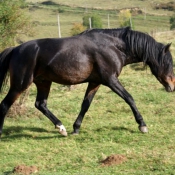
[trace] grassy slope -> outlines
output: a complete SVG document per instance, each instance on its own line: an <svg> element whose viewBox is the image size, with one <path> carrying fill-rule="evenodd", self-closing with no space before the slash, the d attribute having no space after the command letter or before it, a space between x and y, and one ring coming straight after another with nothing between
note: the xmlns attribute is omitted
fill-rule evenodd
<svg viewBox="0 0 175 175"><path fill-rule="evenodd" d="M171 2L171 0L153 0L155 1L149 0L125 0L121 1L115 0L107 0L109 1L103 0L73 0L75 1L69 0L50 0L53 2L66 5L73 7L83 7L87 8L110 9L116 9L129 8L134 7L147 8L147 11L150 12L152 12L151 11L155 13L155 12L152 7L156 4L163 3ZM26 2L34 3L38 2L39 3L46 1L47 0L26 0Z"/></svg>
<svg viewBox="0 0 175 175"><path fill-rule="evenodd" d="M70 31L74 23L82 23L82 17L87 13L95 13L101 16L103 23L103 28L107 28L107 15L110 14L110 28L114 28L119 27L118 11L115 11L127 7L140 7L144 11L146 10L146 20L145 18L145 14L138 15L132 16L132 20L134 24L136 30L138 30L149 33L153 31L165 31L169 30L169 17L173 13L169 11L158 10L154 10L152 6L152 1L130 1L126 0L121 2L122 1L114 1L110 0L107 4L105 3L109 1L94 1L91 3L91 1L86 2L84 1L78 2L80 1L56 1L54 2L68 5L68 4L72 7L58 5L52 6L44 6L38 3L34 4L43 8L30 8L29 14L32 20L40 23L36 28L36 36L31 38L23 38L23 40L26 40L34 38L53 37L58 37L57 18L57 13L58 9L63 10L63 13L60 13L60 17L61 29L62 37L70 36ZM97 4L101 4L100 5L101 10L97 10L91 9L97 7ZM83 5L84 3L89 4L92 4L92 8L87 5ZM78 6L87 7L87 9L83 8L78 8ZM154 4L159 2L163 1L155 1ZM113 9L106 11L104 9ZM29 3L32 0L28 0ZM40 0L36 2L41 2ZM110 8L107 7L110 5ZM115 7L114 2L116 5ZM37 1L32 1L35 2Z"/></svg>
<svg viewBox="0 0 175 175"><path fill-rule="evenodd" d="M53 127L50 121L34 108L34 103L36 94L36 90L33 85L30 90L30 96L24 104L24 111L21 115L14 118L6 118L3 136L0 145L0 157L1 161L0 168L0 174L10 174L14 167L20 164L31 165L36 165L39 169L39 175L54 175L59 174L64 175L75 174L77 175L82 174L89 175L98 174L102 175L115 174L153 174L157 175L162 174L174 174L175 170L174 162L175 162L174 144L175 122L175 112L174 108L175 100L175 93L166 93L163 88L151 74L149 70L139 70L143 66L138 65L128 66L124 68L120 77L121 82L134 98L139 110L143 116L149 128L149 133L143 135L138 130L131 111L125 102L117 96L109 89L105 87L100 87L86 116L83 122L80 135L71 137L72 125L79 111L86 87L86 84L77 86L74 90L70 91L59 85L53 84L48 102L49 109L62 120L68 131L69 135L67 138L61 137ZM108 167L101 167L99 161L112 154L121 154L126 156L128 161L120 165ZM52 11L39 9L30 14L35 20L50 21L57 21L52 17L55 15ZM37 37L55 37L54 26L38 26ZM155 36L158 41L166 43L169 42L175 42L173 37L175 33L162 33ZM65 25L67 20L71 20L72 14L67 13L64 17ZM173 56L175 56L175 47L173 43L172 50ZM0 97L1 100L6 93L5 91ZM82 19L75 14L75 19ZM71 26L64 27L64 31Z"/></svg>

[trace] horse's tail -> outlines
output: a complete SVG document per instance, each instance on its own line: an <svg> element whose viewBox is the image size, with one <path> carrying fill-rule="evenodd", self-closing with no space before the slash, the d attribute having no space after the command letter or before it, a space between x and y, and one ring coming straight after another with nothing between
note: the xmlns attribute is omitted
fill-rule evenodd
<svg viewBox="0 0 175 175"><path fill-rule="evenodd" d="M9 67L9 63L10 61L11 55L13 48L14 47L11 47L6 49L1 53L0 54L0 92L2 92L2 90L3 84L6 78Z"/></svg>

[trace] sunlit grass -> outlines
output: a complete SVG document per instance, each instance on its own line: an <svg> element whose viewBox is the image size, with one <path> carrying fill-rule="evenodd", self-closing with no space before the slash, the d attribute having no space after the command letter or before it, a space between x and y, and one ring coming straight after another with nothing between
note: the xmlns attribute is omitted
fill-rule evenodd
<svg viewBox="0 0 175 175"><path fill-rule="evenodd" d="M86 2L82 1L80 2L77 0L77 2L72 2L67 1L61 4L68 4L71 6L62 6L54 5L50 6L42 5L37 3L34 7L30 6L29 11L25 13L27 13L31 18L33 22L37 24L35 28L35 36L27 37L23 36L22 39L24 41L36 38L54 37L58 37L58 31L57 16L59 11L61 29L61 33L62 37L66 37L71 35L70 32L72 27L74 23L82 23L82 19L84 15L89 14L97 14L102 18L103 28L108 28L108 13L110 18L109 17L110 28L115 28L120 27L120 24L118 16L119 14L119 10L118 12L113 4L117 5L118 10L124 7L119 8L118 4L127 4L131 7L136 5L139 6L137 1L133 1L133 4L127 2L129 1L127 0L123 2L114 1L110 3L107 1L99 3L97 4L101 4L103 8L94 10L93 8L87 10L82 8L77 8ZM149 33L169 30L170 26L169 21L169 17L173 14L172 12L155 10L151 7L147 9L147 14L145 19L145 13L137 15L132 15L132 22L135 30L137 30ZM144 9L145 7L145 3L150 6L153 3L145 1L138 1L143 5L139 8ZM96 7L96 2L94 1L93 3L89 2L88 3L92 4L92 7ZM107 10L106 2L110 6L112 10ZM150 9L154 12L148 13ZM73 6L72 3L78 4ZM61 13L58 9L62 9ZM41 1L36 1L39 2Z"/></svg>
<svg viewBox="0 0 175 175"><path fill-rule="evenodd" d="M128 65L124 69L120 78L121 82L134 98L139 110L143 116L148 126L149 130L149 134L141 134L135 121L132 113L127 104L107 87L101 86L94 99L91 106L84 119L79 136L71 136L72 125L78 114L87 84L79 85L72 91L68 91L67 88L59 85L53 84L48 103L49 108L63 123L66 126L69 136L65 138L59 135L57 131L49 120L41 114L34 108L35 92L35 86L31 86L29 99L24 104L28 110L22 116L13 118L6 118L2 139L0 143L1 147L0 152L3 161L0 165L0 173L9 172L16 166L20 164L39 166L39 175L60 174L122 174L172 174L175 170L174 162L175 158L174 150L175 114L174 106L175 102L175 93L167 93L150 72L149 70L140 71L136 71ZM99 161L112 154L121 154L127 156L127 161L123 164L105 168L100 165Z"/></svg>
<svg viewBox="0 0 175 175"><path fill-rule="evenodd" d="M74 89L70 91L64 86L53 84L48 101L48 107L64 124L68 132L68 137L62 137L47 118L37 110L34 106L36 95L36 89L34 85L31 86L28 98L23 105L24 111L20 116L10 116L13 118L6 118L4 126L4 130L0 144L0 174L5 175L10 174L15 166L23 164L30 166L35 164L39 169L38 175L71 175L77 175L82 174L89 175L98 174L102 175L115 174L119 175L129 174L156 174L154 175L167 174L172 175L175 171L175 148L174 144L175 122L175 93L167 93L162 86L148 70L143 70L142 64L136 64L124 68L119 79L124 86L133 97L139 110L148 126L149 134L141 134L139 131L130 108L124 101L107 87L101 86L94 99L91 106L84 119L78 136L71 135L72 130L72 126L79 112L86 88L87 84L77 85ZM48 37L57 37L57 25L44 25L44 23L57 23L57 15L51 10L38 9L30 13L33 21L39 21L43 24L36 27L37 30L35 38ZM60 15L62 21L63 36L69 36L69 30L73 22L77 21L81 21L82 17L76 14L66 13ZM108 167L102 167L99 162L111 154L121 154L126 156L127 160L125 163ZM165 43L173 42L171 49L173 56L175 57L174 32L164 33L155 35L156 40ZM0 101L6 94L5 92L0 97ZM74 1L69 2L74 4Z"/></svg>
<svg viewBox="0 0 175 175"><path fill-rule="evenodd" d="M75 1L69 0L53 0L51 1L60 4L68 5L72 7L82 7L89 8L106 9L117 9L119 10L124 8L139 7L142 9L146 9L146 12L149 13L155 13L156 15L156 12L153 8L153 7L155 4L171 2L171 0L161 0L149 1L131 0L116 1L112 0L107 1L103 0L73 0ZM34 3L39 2L44 2L44 0L26 0L26 2ZM157 11L158 14L162 14L165 11L162 11L162 13L160 13ZM165 12L168 13L168 12L169 11Z"/></svg>

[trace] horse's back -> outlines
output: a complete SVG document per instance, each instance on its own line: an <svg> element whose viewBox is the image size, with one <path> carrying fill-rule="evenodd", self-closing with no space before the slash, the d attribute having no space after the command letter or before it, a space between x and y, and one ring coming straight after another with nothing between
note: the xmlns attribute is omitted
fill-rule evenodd
<svg viewBox="0 0 175 175"><path fill-rule="evenodd" d="M85 82L90 75L92 71L93 67L93 59L90 53L86 47L87 45L86 41L81 38L77 37L69 37L71 38L57 39L40 39L27 42L15 48L13 58L10 64L14 67L13 71L20 71L21 74L27 74L28 71L34 79L45 79L59 83L64 84L75 84Z"/></svg>

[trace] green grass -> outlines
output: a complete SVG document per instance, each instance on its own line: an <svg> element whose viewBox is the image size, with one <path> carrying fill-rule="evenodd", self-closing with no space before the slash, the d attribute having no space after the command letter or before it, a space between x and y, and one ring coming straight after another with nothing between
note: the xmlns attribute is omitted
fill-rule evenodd
<svg viewBox="0 0 175 175"><path fill-rule="evenodd" d="M147 12L154 11L155 14L155 10L153 10L153 6L156 4L163 3L171 2L171 0L156 0L152 1L132 0L122 0L124 1L110 0L107 1L103 0L73 0L75 1L69 0L50 0L58 4L67 5L73 7L83 7L91 9L91 8L102 9L120 9L134 7L147 8ZM44 0L26 0L26 2L32 3L36 3L36 2L40 3L46 1Z"/></svg>
<svg viewBox="0 0 175 175"><path fill-rule="evenodd" d="M24 164L28 166L33 165L37 166L39 169L38 175L82 175L110 175L114 174L155 175L165 174L166 175L173 175L175 171L175 152L174 136L175 130L175 107L175 93L167 93L162 86L149 71L149 69L143 71L141 63L123 68L120 80L124 86L133 97L139 110L148 126L149 134L141 134L135 121L132 112L127 104L107 87L101 86L94 99L90 108L85 117L81 127L79 136L71 136L72 126L80 110L81 104L86 88L86 84L76 86L72 91L68 91L66 87L57 84L53 84L48 101L48 107L64 124L68 132L68 137L62 137L47 118L37 110L34 106L36 95L36 90L34 84L30 89L29 97L23 105L21 114L17 116L11 115L12 118L6 118L4 126L4 130L0 144L0 175L7 175L11 174L14 167L18 165ZM35 8L27 13L30 14L32 21L39 21L40 24L35 28L36 32L34 37L28 37L24 36L23 40L27 40L35 38L52 37L57 37L57 14L54 7ZM147 16L147 22L143 23L141 15L133 17L136 29L149 32L158 30L163 31L167 29L169 25L168 21L169 17L163 11L164 16ZM60 6L66 10L60 13L62 36L69 36L70 29L74 22L81 22L84 12L80 13L81 9L74 7ZM102 167L99 162L112 154L121 154L126 156L127 160L125 163L108 167ZM173 42L171 48L173 56L175 56L175 47L174 32L154 33L154 37L159 41L164 43ZM122 8L122 4L117 4L120 1L114 1L111 0L100 3L100 8L108 8L115 7L114 4ZM111 27L118 27L116 15L111 10ZM99 13L104 17L109 11L89 9L95 13ZM83 6L83 1L69 1L64 4L74 5L73 3ZM99 2L89 0L87 6L91 4L90 8L96 6ZM147 1L132 1L134 7L136 2L148 7ZM148 8L150 14L162 12ZM123 6L129 5L131 1L125 0ZM107 27L107 18L104 18L104 28ZM5 95L7 90L0 96L1 101ZM58 1L63 4L66 1ZM36 2L36 0L27 0L30 1ZM158 1L162 3L168 1Z"/></svg>
<svg viewBox="0 0 175 175"><path fill-rule="evenodd" d="M62 37L70 36L70 32L72 27L74 23L82 23L82 19L85 14L98 14L102 18L103 28L108 28L108 13L110 16L110 28L115 28L120 27L119 19L118 17L120 9L128 7L138 7L142 10L146 8L146 20L145 17L145 13L137 15L133 15L132 18L135 28L135 30L139 30L145 32L150 33L153 31L155 32L166 31L170 29L169 19L173 12L171 11L153 10L153 4L164 1L156 1L152 4L150 1L140 1L136 0L131 3L127 0L121 2L109 0L111 2L105 1L102 2L97 0L92 2L89 1L88 4L91 4L91 7L87 5L87 7L82 5L87 2L84 1L68 1L64 2L60 1L53 1L59 5L43 5L39 3L34 3L35 1L28 0L27 2L33 2L30 7L28 13L32 21L39 23L35 28L35 36L31 37L27 37L23 36L24 41L36 38L54 37L58 37L57 16L59 10ZM102 6L100 8L96 8L98 3ZM42 2L44 1L36 1L38 2ZM170 1L165 1L168 2Z"/></svg>
<svg viewBox="0 0 175 175"><path fill-rule="evenodd" d="M36 94L34 85L31 87L29 97L24 106L28 110L20 116L13 118L6 118L3 135L0 144L1 148L0 150L1 160L3 160L0 165L0 174L6 174L11 172L15 166L22 164L29 165L34 165L39 167L39 175L64 174L85 174L89 175L94 174L104 174L102 175L112 174L173 174L175 170L174 162L175 158L174 150L175 114L174 106L175 102L175 93L167 93L148 70L140 71L135 71L136 68L142 68L138 65L134 67L129 66L125 67L120 78L121 82L134 98L139 110L143 116L148 126L149 130L149 134L142 134L138 131L138 127L135 121L132 113L130 109L124 101L116 95L107 87L101 86L83 122L79 136L71 136L72 125L78 114L87 84L79 85L72 91L68 91L66 87L53 84L48 102L48 106L51 111L62 120L69 134L67 138L60 136L48 119L38 112L33 106ZM102 167L99 162L103 159L112 154L121 154L127 156L127 161L122 164L109 167Z"/></svg>

